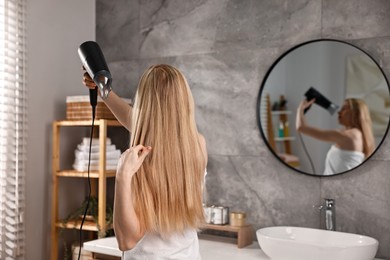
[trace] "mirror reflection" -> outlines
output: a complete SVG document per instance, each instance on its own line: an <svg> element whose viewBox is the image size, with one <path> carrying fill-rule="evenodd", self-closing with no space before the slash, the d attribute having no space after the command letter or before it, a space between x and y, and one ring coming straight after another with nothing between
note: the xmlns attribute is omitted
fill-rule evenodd
<svg viewBox="0 0 390 260"><path fill-rule="evenodd" d="M261 86L258 103L258 120L262 135L271 151L284 163L297 171L308 174L322 176L329 176L346 172L357 167L373 155L385 136L389 126L390 104L389 85L384 73L375 61L364 51L348 43L335 40L315 40L295 47L283 54L273 65L268 72Z"/></svg>

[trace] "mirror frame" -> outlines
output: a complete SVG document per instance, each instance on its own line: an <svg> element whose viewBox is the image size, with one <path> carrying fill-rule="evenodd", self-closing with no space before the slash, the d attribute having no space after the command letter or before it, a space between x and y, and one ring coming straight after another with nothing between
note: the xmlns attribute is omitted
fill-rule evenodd
<svg viewBox="0 0 390 260"><path fill-rule="evenodd" d="M279 63L282 59L295 50L309 44L317 42L335 42L345 44L357 49L368 56L377 66L382 74L388 87L390 96L390 87L389 82L383 70L379 64L368 52L357 46L351 43L341 40L326 38L316 39L307 41L294 46L289 49L283 53L275 60L271 66L267 71L261 83L259 93L257 98L256 109L257 124L264 142L273 155L284 165L298 173L301 173L309 176L316 177L331 177L340 175L346 173L350 172L358 168L362 165L366 163L377 151L380 147L384 141L388 133L390 125L390 115L386 130L382 138L371 155L362 162L362 163L355 167L346 171L330 175L319 175L312 173L305 172L299 169L293 167L281 159L273 149L269 143L265 133L264 132L261 123L260 112L262 95L266 82L273 70Z"/></svg>

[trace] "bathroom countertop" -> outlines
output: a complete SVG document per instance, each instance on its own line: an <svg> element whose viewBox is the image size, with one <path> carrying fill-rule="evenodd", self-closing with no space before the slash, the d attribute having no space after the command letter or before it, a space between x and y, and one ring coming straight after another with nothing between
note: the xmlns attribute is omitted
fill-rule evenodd
<svg viewBox="0 0 390 260"><path fill-rule="evenodd" d="M209 236L201 235L199 241L200 251L202 260L233 260L237 259L254 260L271 260L264 253L260 248L256 240L250 245L244 248L239 249L231 240L227 240L223 238L213 237ZM122 253L118 248L117 242L115 237L110 237L89 241L84 243L84 249L91 252L106 255L121 257ZM380 259L373 259L376 260L382 260Z"/></svg>
<svg viewBox="0 0 390 260"><path fill-rule="evenodd" d="M105 237L107 238L103 238L86 242L83 243L83 249L91 252L105 255L121 257L123 252L119 250L116 238L114 237Z"/></svg>
<svg viewBox="0 0 390 260"><path fill-rule="evenodd" d="M231 259L260 260L270 260L262 251L256 241L250 245L244 248L239 249L236 244L232 241L228 239L218 238L220 237L202 235L199 240L199 244L202 260L227 260ZM107 237L109 238L104 238L86 242L83 245L85 250L95 253L106 255L121 257L122 253L118 248L117 242L115 237Z"/></svg>
<svg viewBox="0 0 390 260"><path fill-rule="evenodd" d="M271 260L263 252L260 248L257 241L255 241L250 245L246 247L242 248L238 248L234 241L220 237L212 236L200 235L199 240L200 253L203 260L231 260L235 259L256 260Z"/></svg>

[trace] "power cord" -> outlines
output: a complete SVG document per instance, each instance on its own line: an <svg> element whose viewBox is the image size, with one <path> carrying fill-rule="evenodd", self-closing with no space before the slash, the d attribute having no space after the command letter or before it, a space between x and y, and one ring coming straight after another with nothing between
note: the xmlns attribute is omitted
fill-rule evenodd
<svg viewBox="0 0 390 260"><path fill-rule="evenodd" d="M313 174L317 173L316 172L314 165L310 156L308 152L305 144L301 134L302 133L298 132L298 136L301 143L304 151L310 163L312 170Z"/></svg>
<svg viewBox="0 0 390 260"><path fill-rule="evenodd" d="M92 107L92 121L90 139L89 149L88 166L87 170L88 178L87 176L88 182L88 197L86 206L82 221L80 226L79 233L79 247L78 260L80 260L82 244L82 229L87 213L88 210L91 197L91 189L90 172L91 152L91 151L93 136L94 123L95 119L96 105L95 103L91 103Z"/></svg>

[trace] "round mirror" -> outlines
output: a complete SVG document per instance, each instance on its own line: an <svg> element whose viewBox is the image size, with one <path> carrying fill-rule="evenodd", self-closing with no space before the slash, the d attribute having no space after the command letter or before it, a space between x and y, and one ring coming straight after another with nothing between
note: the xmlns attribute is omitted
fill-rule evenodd
<svg viewBox="0 0 390 260"><path fill-rule="evenodd" d="M259 128L266 143L275 156L288 166L302 173L319 176L329 176L346 172L356 168L370 158L380 145L385 137L389 127L390 104L389 85L383 72L375 60L364 51L348 43L336 40L325 40L321 39L303 43L289 50L276 60L267 73L262 83L258 98L257 108Z"/></svg>

